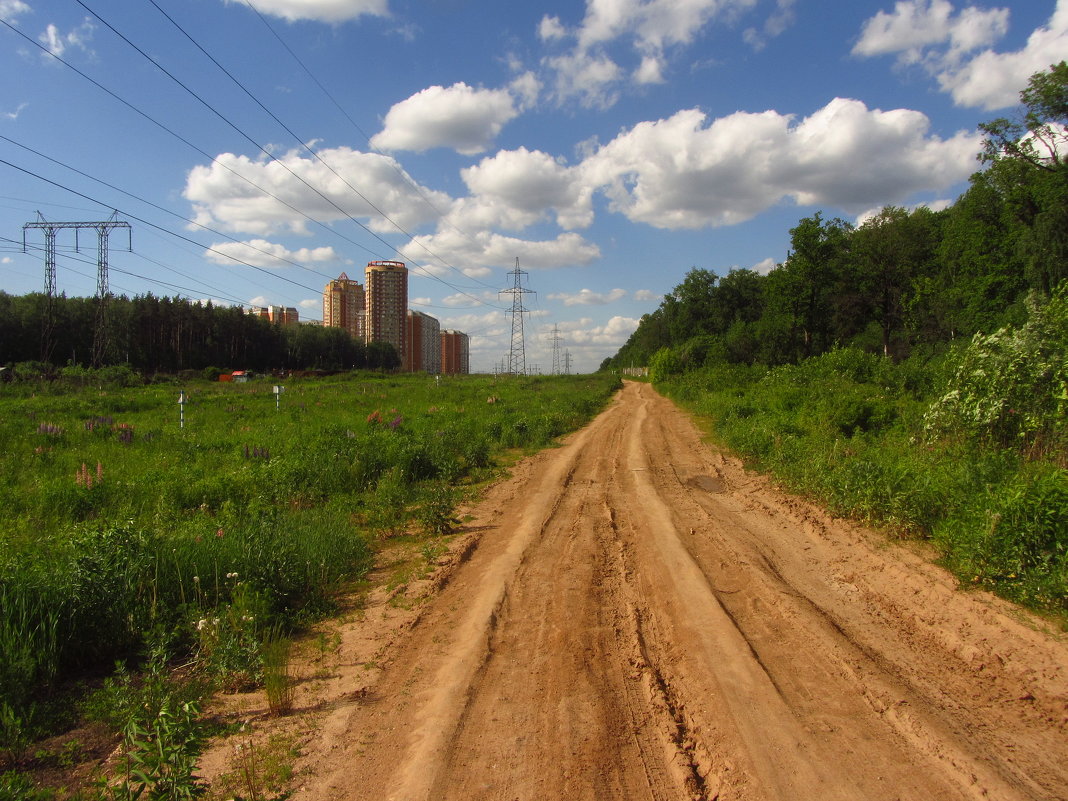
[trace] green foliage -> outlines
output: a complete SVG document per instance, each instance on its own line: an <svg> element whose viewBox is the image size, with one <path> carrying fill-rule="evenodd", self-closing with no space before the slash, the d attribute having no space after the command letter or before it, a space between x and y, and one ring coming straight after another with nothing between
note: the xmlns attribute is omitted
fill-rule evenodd
<svg viewBox="0 0 1068 801"><path fill-rule="evenodd" d="M1065 611L1068 606L1068 470L1039 466L990 486L963 509L960 515L945 520L935 530L935 537L947 551L947 562L966 580L993 588L1017 601L1042 608Z"/></svg>
<svg viewBox="0 0 1068 801"><path fill-rule="evenodd" d="M263 682L270 712L274 715L285 715L292 711L294 696L294 689L290 669L291 640L283 635L279 627L274 627L267 634L262 644Z"/></svg>
<svg viewBox="0 0 1068 801"><path fill-rule="evenodd" d="M97 796L102 801L136 801L142 798L152 801L189 801L204 796L208 787L195 775L196 761L203 746L204 736L198 721L199 707L195 702L178 702L172 697L168 697L151 720L136 718L129 721L123 731L122 755L120 759L121 773L116 782L102 778L97 785Z"/></svg>
<svg viewBox="0 0 1068 801"><path fill-rule="evenodd" d="M152 651L141 674L135 677L119 665L114 677L106 680L103 687L86 699L83 709L89 718L103 721L123 735L118 775L112 777L102 776L98 779L93 796L97 801L132 801L143 798L158 801L189 801L203 795L207 788L195 775L196 762L205 740L203 724L199 720L201 696L205 688L196 683L179 683L169 676L165 647L157 645Z"/></svg>
<svg viewBox="0 0 1068 801"><path fill-rule="evenodd" d="M663 381L683 372L683 366L682 361L672 349L662 348L654 354L649 363L649 375L651 380L655 382Z"/></svg>
<svg viewBox="0 0 1068 801"><path fill-rule="evenodd" d="M1018 329L1003 328L987 336L977 334L955 359L955 371L943 394L932 405L925 418L925 431L930 440L947 433L967 437L992 447L1011 447L1035 456L1063 452L1068 443L1068 288L1066 284L1047 304L1031 299L1029 320Z"/></svg>
<svg viewBox="0 0 1068 801"><path fill-rule="evenodd" d="M404 533L413 522L441 534L451 529L460 486L485 480L504 449L537 449L592 418L620 384L612 375L497 380L474 376L437 382L424 376L351 375L327 379L289 380L278 412L268 383L237 385L186 379L185 429L178 428L177 394L170 385L102 386L93 376L77 387L72 377L78 370L30 392L16 381L0 385L0 699L2 748L19 751L45 731L44 704L59 675L99 674L118 661L135 665L152 643L163 640L184 657L196 656L201 676L228 690L251 686L264 678L263 632L297 626L331 609L338 589L364 575L373 563L375 533ZM121 681L99 705L126 711Z"/></svg>
<svg viewBox="0 0 1068 801"><path fill-rule="evenodd" d="M267 603L261 594L247 582L239 581L236 574L230 573L227 580L234 582L231 602L213 610L210 616L198 618L194 624L197 637L197 655L202 665L225 692L247 691L257 686L263 677L263 670L258 632L267 618Z"/></svg>
<svg viewBox="0 0 1068 801"><path fill-rule="evenodd" d="M436 483L425 488L417 512L419 522L425 532L430 535L445 535L451 533L458 522L455 515L456 494L452 487L444 483Z"/></svg>
<svg viewBox="0 0 1068 801"><path fill-rule="evenodd" d="M978 338L969 349L932 360L918 357L898 363L855 349L838 349L797 364L767 369L722 365L684 374L661 385L672 396L713 419L715 436L792 490L806 494L835 512L920 537L930 537L940 546L947 564L968 584L979 583L1032 607L1068 612L1068 473L1064 467L1066 406L1064 370L1067 347L1063 293L1047 304L1033 306L1031 318L1018 330L1006 329L997 336Z"/></svg>
<svg viewBox="0 0 1068 801"><path fill-rule="evenodd" d="M55 793L49 789L36 787L27 776L16 771L0 772L0 801L50 801L55 797Z"/></svg>

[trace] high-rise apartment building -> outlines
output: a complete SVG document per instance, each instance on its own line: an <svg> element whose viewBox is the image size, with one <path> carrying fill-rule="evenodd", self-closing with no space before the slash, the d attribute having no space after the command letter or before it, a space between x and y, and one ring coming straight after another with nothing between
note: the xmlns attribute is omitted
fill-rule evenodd
<svg viewBox="0 0 1068 801"><path fill-rule="evenodd" d="M276 323L282 325L296 325L299 321L299 315L298 310L294 307L270 306L268 309L268 318L272 323Z"/></svg>
<svg viewBox="0 0 1068 801"><path fill-rule="evenodd" d="M270 306L269 307L251 306L246 310L249 315L254 316L282 325L296 325L299 321L299 313L295 307Z"/></svg>
<svg viewBox="0 0 1068 801"><path fill-rule="evenodd" d="M441 346L441 373L446 374L469 374L469 336L463 332L452 330L444 330L440 332Z"/></svg>
<svg viewBox="0 0 1068 801"><path fill-rule="evenodd" d="M344 328L354 337L360 338L364 336L364 319L365 297L364 289L357 281L351 280L344 271L337 279L333 280L323 289L323 326Z"/></svg>
<svg viewBox="0 0 1068 801"><path fill-rule="evenodd" d="M407 282L408 272L404 263L395 261L372 261L367 264L365 275L365 301L364 336L367 342L387 342L393 346L403 363L403 369L409 369L406 362L407 294Z"/></svg>
<svg viewBox="0 0 1068 801"><path fill-rule="evenodd" d="M435 318L420 311L408 309L407 314L406 349L404 362L408 371L435 374L441 372L441 351L440 322Z"/></svg>

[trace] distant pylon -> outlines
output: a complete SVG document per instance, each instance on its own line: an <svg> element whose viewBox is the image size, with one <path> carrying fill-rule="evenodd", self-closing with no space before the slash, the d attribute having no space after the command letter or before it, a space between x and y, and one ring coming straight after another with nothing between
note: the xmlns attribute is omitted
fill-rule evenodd
<svg viewBox="0 0 1068 801"><path fill-rule="evenodd" d="M570 370L572 361L572 357L569 350L565 350L564 356L565 370L565 374L570 376Z"/></svg>
<svg viewBox="0 0 1068 801"><path fill-rule="evenodd" d="M97 286L96 290L97 308L94 335L92 363L95 368L101 366L107 350L108 339L107 308L110 292L108 282L108 239L112 229L123 227L129 231L131 227L128 222L117 220L118 212L114 211L109 220L94 222L49 222L37 211L38 221L24 224L23 229L24 235L23 250L26 251L26 229L42 229L45 233L45 318L42 325L42 338L41 349L43 361L49 361L53 345L52 338L54 327L54 300L56 292L56 249L55 242L56 232L61 229L75 229L75 250L78 250L77 231L84 229L96 229L98 236ZM132 239L128 249L132 250Z"/></svg>
<svg viewBox="0 0 1068 801"><path fill-rule="evenodd" d="M512 332L507 373L514 375L526 375L526 370L523 314L529 311L523 306L522 295L528 293L533 294L533 290L523 288L521 284L521 278L528 273L519 269L519 261L517 257L514 270L507 274L514 277L513 287L503 290L499 290L499 294L512 294Z"/></svg>
<svg viewBox="0 0 1068 801"><path fill-rule="evenodd" d="M552 375L558 375L561 373L560 343L563 340L558 331L558 327L555 323L550 337L552 345Z"/></svg>

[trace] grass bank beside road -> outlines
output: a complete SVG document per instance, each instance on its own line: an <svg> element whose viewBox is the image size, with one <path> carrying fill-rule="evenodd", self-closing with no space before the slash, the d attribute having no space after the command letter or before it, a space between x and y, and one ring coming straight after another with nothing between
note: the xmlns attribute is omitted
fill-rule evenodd
<svg viewBox="0 0 1068 801"><path fill-rule="evenodd" d="M663 377L656 385L672 398L711 420L712 435L755 467L769 472L788 489L815 499L833 512L883 526L897 535L930 539L963 585L985 587L1029 607L1068 619L1068 298L1064 290L1046 305L1033 307L1027 324L976 338L937 358L917 357L898 363L854 349L839 349L794 365L773 368L721 365Z"/></svg>

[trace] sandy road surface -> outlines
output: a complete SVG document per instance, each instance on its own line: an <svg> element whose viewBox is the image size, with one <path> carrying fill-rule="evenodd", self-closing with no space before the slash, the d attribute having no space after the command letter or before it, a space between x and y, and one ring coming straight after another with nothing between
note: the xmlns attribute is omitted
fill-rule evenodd
<svg viewBox="0 0 1068 801"><path fill-rule="evenodd" d="M475 509L475 534L445 584L381 653L383 668L357 698L333 705L309 743L298 801L512 799L1068 799L1068 645L995 599L954 591L952 579L914 555L776 492L703 444L688 418L646 385L631 383L593 423L558 447L525 462Z"/></svg>

